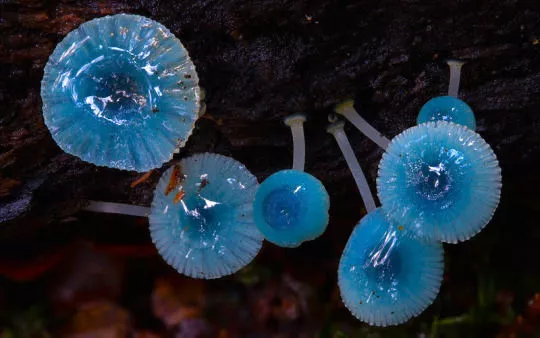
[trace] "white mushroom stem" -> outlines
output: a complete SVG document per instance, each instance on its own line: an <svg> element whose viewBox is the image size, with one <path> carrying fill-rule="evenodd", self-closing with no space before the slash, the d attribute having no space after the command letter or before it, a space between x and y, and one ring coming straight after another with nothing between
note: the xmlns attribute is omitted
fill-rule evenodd
<svg viewBox="0 0 540 338"><path fill-rule="evenodd" d="M94 212L107 213L120 214L141 217L147 217L150 212L150 208L141 206L120 203L97 201L91 201L87 206L82 208L82 210Z"/></svg>
<svg viewBox="0 0 540 338"><path fill-rule="evenodd" d="M293 141L293 170L304 171L305 161L305 140L304 135L303 124L306 120L306 116L303 114L295 114L285 118L284 123L291 128L292 135Z"/></svg>
<svg viewBox="0 0 540 338"><path fill-rule="evenodd" d="M375 209L376 205L365 176L360 166L351 146L343 129L344 125L344 121L341 121L330 124L327 128L327 132L333 135L337 142L340 149L343 154L363 200L367 211L369 212Z"/></svg>
<svg viewBox="0 0 540 338"><path fill-rule="evenodd" d="M357 129L383 149L386 149L390 141L389 139L384 136L359 115L354 108L354 100L347 100L336 106L335 105L334 111L338 114L342 115L354 125Z"/></svg>
<svg viewBox="0 0 540 338"><path fill-rule="evenodd" d="M456 60L448 60L447 63L450 69L450 78L449 83L448 96L450 96L457 97L458 95L460 82L461 70L462 67L465 62L464 61Z"/></svg>

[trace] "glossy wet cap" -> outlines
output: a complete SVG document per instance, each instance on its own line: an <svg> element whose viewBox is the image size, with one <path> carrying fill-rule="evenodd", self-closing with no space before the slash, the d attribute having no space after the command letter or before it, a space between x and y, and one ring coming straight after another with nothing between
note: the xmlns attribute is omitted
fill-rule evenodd
<svg viewBox="0 0 540 338"><path fill-rule="evenodd" d="M329 207L329 197L322 183L310 174L295 170L282 170L268 177L259 187L253 205L254 219L257 226L267 240L277 245L285 247L296 247L305 241L312 240L320 236L326 229L329 219L328 213Z"/></svg>
<svg viewBox="0 0 540 338"><path fill-rule="evenodd" d="M468 128L450 122L430 122L410 128L394 138L384 154L380 163L377 182L378 195L384 210L392 219L412 228L418 235L430 239L453 243L466 240L478 233L490 221L499 202L501 190L501 171L493 150L479 135Z"/></svg>
<svg viewBox="0 0 540 338"><path fill-rule="evenodd" d="M429 122L443 121L456 123L467 127L474 131L476 128L476 121L475 116L472 110L464 101L452 96L440 96L431 99L421 108L417 120L418 124Z"/></svg>
<svg viewBox="0 0 540 338"><path fill-rule="evenodd" d="M252 205L258 185L256 178L240 163L231 158L215 154L205 153L186 158L166 171L161 178L155 190L149 217L151 238L165 261L181 273L194 278L218 278L235 272L251 262L261 248L263 237L253 222Z"/></svg>
<svg viewBox="0 0 540 338"><path fill-rule="evenodd" d="M88 21L67 35L57 46L45 67L41 88L44 120L57 144L66 152L97 165L129 170L146 171L160 166L171 159L174 152L183 146L190 134L201 107L201 94L198 84L198 77L193 64L186 50L178 39L165 27L157 22L141 16L124 14L117 14Z"/></svg>
<svg viewBox="0 0 540 338"><path fill-rule="evenodd" d="M378 208L364 217L352 232L341 258L338 270L338 283L343 302L356 318L371 325L386 326L401 324L425 310L434 300L439 292L443 273L443 250L440 243L420 241L409 235L407 229L390 222L382 210Z"/></svg>

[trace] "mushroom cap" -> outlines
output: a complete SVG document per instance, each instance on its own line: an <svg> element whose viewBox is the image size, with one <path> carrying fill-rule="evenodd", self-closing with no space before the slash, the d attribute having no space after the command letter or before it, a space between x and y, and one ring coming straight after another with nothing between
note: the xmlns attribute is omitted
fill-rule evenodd
<svg viewBox="0 0 540 338"><path fill-rule="evenodd" d="M157 22L138 15L119 14L99 18L86 22L68 34L56 47L45 66L41 89L44 121L56 142L64 151L96 165L143 172L160 166L171 159L174 152L184 145L192 130L201 107L201 95L195 67L182 43L165 27Z"/></svg>
<svg viewBox="0 0 540 338"><path fill-rule="evenodd" d="M257 180L244 165L231 158L216 154L204 153L185 158L164 173L155 189L149 219L151 237L159 252L166 262L183 274L195 278L213 279L234 273L252 261L262 246L263 237L253 222L252 204L258 185Z"/></svg>
<svg viewBox="0 0 540 338"><path fill-rule="evenodd" d="M338 284L343 302L353 315L363 322L378 326L387 326L400 324L421 313L433 302L439 292L443 273L443 249L441 243L421 241L409 235L407 229L395 225L389 220L381 209L377 208L365 216L354 229L346 245L339 264L338 273Z"/></svg>
<svg viewBox="0 0 540 338"><path fill-rule="evenodd" d="M325 230L329 220L328 212L330 203L328 194L320 181L311 175L297 170L283 170L275 173L267 178L260 186L257 192L253 203L254 219L257 226L267 240L279 246L286 247L298 247L302 242L318 238Z"/></svg>
<svg viewBox="0 0 540 338"><path fill-rule="evenodd" d="M394 138L386 150L379 165L377 184L378 194L383 209L393 221L412 227L420 236L430 239L453 243L466 240L478 233L490 221L499 202L502 184L501 171L496 157L490 146L477 133L466 127L448 122L438 121L419 125L406 130Z"/></svg>
<svg viewBox="0 0 540 338"><path fill-rule="evenodd" d="M474 131L476 128L476 121L475 116L471 108L464 101L452 96L440 96L431 99L422 107L417 118L417 123L419 124L428 122L443 121L451 122L465 126Z"/></svg>

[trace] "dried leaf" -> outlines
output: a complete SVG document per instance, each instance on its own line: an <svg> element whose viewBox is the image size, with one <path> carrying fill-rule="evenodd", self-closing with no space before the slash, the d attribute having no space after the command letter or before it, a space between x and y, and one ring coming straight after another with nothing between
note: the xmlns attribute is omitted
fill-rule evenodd
<svg viewBox="0 0 540 338"><path fill-rule="evenodd" d="M165 191L165 195L167 195L178 187L182 182L184 177L182 173L181 168L179 165L174 165L173 170L171 174L171 176Z"/></svg>

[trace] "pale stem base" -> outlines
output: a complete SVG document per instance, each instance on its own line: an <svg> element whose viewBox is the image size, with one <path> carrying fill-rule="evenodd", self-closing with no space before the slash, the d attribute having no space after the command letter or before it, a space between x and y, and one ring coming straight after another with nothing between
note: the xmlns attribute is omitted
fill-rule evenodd
<svg viewBox="0 0 540 338"><path fill-rule="evenodd" d="M367 211L369 212L375 209L376 205L365 176L360 166L351 146L345 133L342 128L336 128L330 131L334 136L343 154L363 200Z"/></svg>
<svg viewBox="0 0 540 338"><path fill-rule="evenodd" d="M346 118L358 129L365 135L383 149L386 149L390 141L389 139L384 136L372 126L353 109L355 108L348 108L343 109L340 113Z"/></svg>
<svg viewBox="0 0 540 338"><path fill-rule="evenodd" d="M448 63L450 70L450 78L449 83L448 96L458 97L460 83L461 69L463 62L457 61L448 61Z"/></svg>
<svg viewBox="0 0 540 338"><path fill-rule="evenodd" d="M150 208L146 207L127 204L110 202L96 201L90 201L89 205L81 209L86 211L106 213L121 214L140 217L147 217L150 212Z"/></svg>
<svg viewBox="0 0 540 338"><path fill-rule="evenodd" d="M303 127L302 123L295 123L290 126L291 128L293 140L293 170L304 171L305 163L305 140Z"/></svg>

